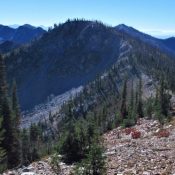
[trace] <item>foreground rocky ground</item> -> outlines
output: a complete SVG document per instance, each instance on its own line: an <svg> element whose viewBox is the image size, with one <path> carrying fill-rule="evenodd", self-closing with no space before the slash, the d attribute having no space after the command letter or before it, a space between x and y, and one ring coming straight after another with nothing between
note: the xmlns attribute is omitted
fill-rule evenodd
<svg viewBox="0 0 175 175"><path fill-rule="evenodd" d="M107 149L106 153L107 159L108 175L130 175L134 174L143 175L168 175L175 174L175 127L173 122L166 125L162 128L158 121L141 119L136 126L131 129L125 129L117 128L104 135L105 143Z"/></svg>
<svg viewBox="0 0 175 175"><path fill-rule="evenodd" d="M42 160L37 162L34 162L27 167L20 168L17 170L8 171L8 172L2 174L5 175L22 175L26 169L35 174L36 175L57 175L53 170L51 165L50 164L51 160L50 158L46 158ZM70 174L70 170L71 171L73 167L71 166L65 165L64 163L60 163L61 173L61 175L66 175Z"/></svg>
<svg viewBox="0 0 175 175"><path fill-rule="evenodd" d="M104 144L106 148L105 154L107 158L107 175L171 175L175 174L175 120L169 123L162 127L158 121L152 120L140 119L135 127L123 129L119 127L105 134L104 135ZM41 161L33 163L27 168L34 172L38 175L55 175L49 163L51 158L47 158ZM69 175L72 167L61 163L62 175ZM21 175L23 169L18 169L18 171L12 172L16 175ZM4 175L8 175L10 173L4 173Z"/></svg>

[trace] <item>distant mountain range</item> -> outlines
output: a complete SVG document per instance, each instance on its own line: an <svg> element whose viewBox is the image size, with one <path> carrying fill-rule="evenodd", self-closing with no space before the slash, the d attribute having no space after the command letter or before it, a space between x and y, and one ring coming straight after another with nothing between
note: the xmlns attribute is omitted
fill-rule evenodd
<svg viewBox="0 0 175 175"><path fill-rule="evenodd" d="M18 25L18 24L8 25L11 28L17 29L18 27L20 27L21 25ZM35 27L37 28L37 27L41 27L42 29L46 30L47 32L48 28L49 28L48 26L40 25L40 26L34 26ZM33 25L32 26L33 26Z"/></svg>
<svg viewBox="0 0 175 175"><path fill-rule="evenodd" d="M42 27L37 27L37 28L28 24L27 24L14 28L7 26L0 25L0 51L1 53L5 53L10 51L24 44L30 43L33 40L38 38L42 36L46 31L41 28Z"/></svg>
<svg viewBox="0 0 175 175"><path fill-rule="evenodd" d="M48 27L42 26L37 27L27 24L21 26L16 24L8 26L6 26L0 25L0 53L6 53L13 50L14 49L19 47L24 44L30 43L33 40L42 36L48 29ZM124 24L121 24L115 27L114 28L118 31L123 32L143 41L153 46L161 49L170 54L175 54L175 37L171 37L166 39L159 39L157 38L144 33L137 30Z"/></svg>

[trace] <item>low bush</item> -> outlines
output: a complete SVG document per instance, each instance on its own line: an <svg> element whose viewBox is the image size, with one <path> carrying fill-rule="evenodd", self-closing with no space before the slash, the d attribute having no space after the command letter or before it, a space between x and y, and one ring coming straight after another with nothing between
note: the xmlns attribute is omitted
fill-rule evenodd
<svg viewBox="0 0 175 175"><path fill-rule="evenodd" d="M157 133L156 134L157 137L160 138L165 137L169 137L170 134L168 130L164 129L161 130Z"/></svg>
<svg viewBox="0 0 175 175"><path fill-rule="evenodd" d="M126 135L130 135L131 133L135 131L135 128L126 128L125 127L124 132Z"/></svg>
<svg viewBox="0 0 175 175"><path fill-rule="evenodd" d="M132 132L131 135L133 139L137 139L141 137L141 132L136 130Z"/></svg>

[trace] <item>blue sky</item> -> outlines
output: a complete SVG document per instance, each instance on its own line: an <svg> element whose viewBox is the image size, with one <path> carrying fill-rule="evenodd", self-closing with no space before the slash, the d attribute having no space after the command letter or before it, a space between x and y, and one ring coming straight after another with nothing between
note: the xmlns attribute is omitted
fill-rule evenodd
<svg viewBox="0 0 175 175"><path fill-rule="evenodd" d="M96 19L113 26L123 23L127 25L132 26L142 31L155 35L175 35L175 0L0 0L0 23L5 25L14 24L22 24L29 23L37 26L41 25L50 26L56 23L63 22L69 18L75 18Z"/></svg>

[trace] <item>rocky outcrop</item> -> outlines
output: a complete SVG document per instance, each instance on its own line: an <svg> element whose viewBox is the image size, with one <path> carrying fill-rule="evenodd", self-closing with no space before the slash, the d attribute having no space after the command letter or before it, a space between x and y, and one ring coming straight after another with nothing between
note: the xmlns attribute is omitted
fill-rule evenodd
<svg viewBox="0 0 175 175"><path fill-rule="evenodd" d="M106 152L107 159L108 175L120 174L121 175L129 175L133 174L144 175L156 175L154 174L167 175L174 174L175 172L175 128L172 124L166 125L162 128L158 121L149 120L141 119L136 126L131 129L127 129L117 128L104 135L105 143L107 149ZM136 139L132 138L132 133L136 131L142 134Z"/></svg>
<svg viewBox="0 0 175 175"><path fill-rule="evenodd" d="M54 172L51 166L51 158L47 158L42 160L41 161L35 162L26 167L20 168L18 170L14 170L3 173L3 175L23 175L23 173L29 171L27 172L34 173L34 175L57 175L56 172ZM60 163L61 173L59 174L64 175L69 175L71 170L72 170L73 166L69 166L64 164L65 163Z"/></svg>

